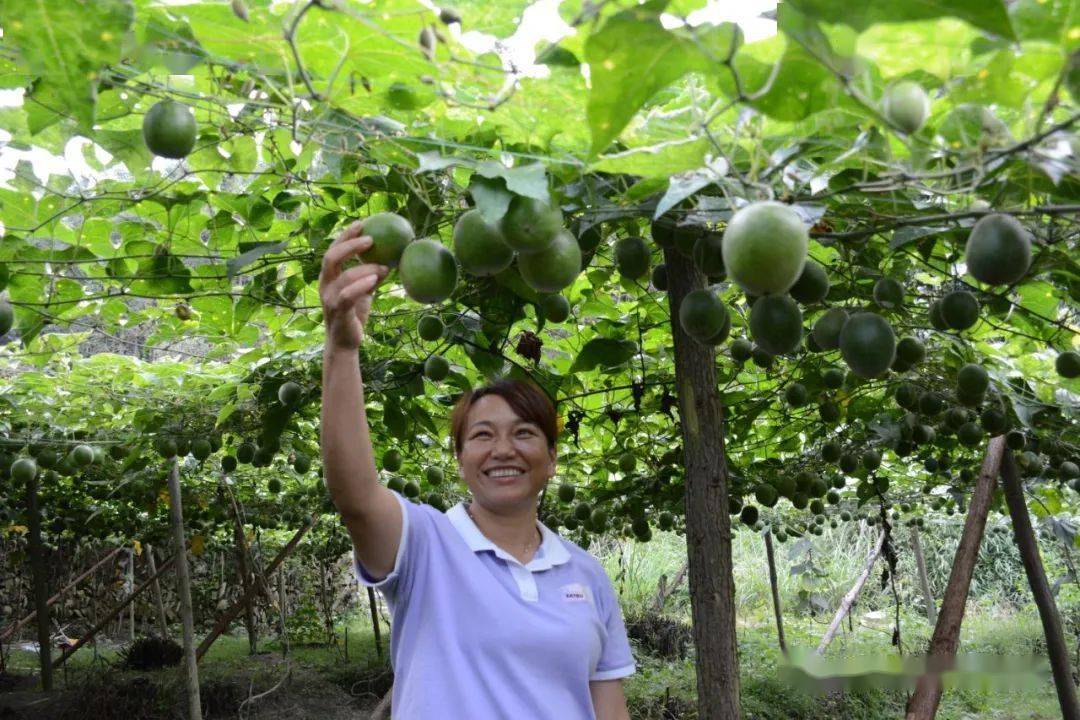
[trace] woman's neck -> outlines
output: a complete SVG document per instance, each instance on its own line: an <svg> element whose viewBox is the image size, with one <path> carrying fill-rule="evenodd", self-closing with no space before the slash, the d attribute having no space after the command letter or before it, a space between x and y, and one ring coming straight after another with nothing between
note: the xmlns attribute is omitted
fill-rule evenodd
<svg viewBox="0 0 1080 720"><path fill-rule="evenodd" d="M478 503L474 501L466 504L467 510L482 533L495 544L514 555L530 554L538 548L542 540L537 523L537 514L535 508L508 514L502 514L491 512Z"/></svg>

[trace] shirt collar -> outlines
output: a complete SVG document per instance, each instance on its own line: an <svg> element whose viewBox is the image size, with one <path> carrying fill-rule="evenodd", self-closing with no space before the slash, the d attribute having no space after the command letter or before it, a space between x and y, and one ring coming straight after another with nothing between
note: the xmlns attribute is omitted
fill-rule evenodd
<svg viewBox="0 0 1080 720"><path fill-rule="evenodd" d="M472 551L492 550L499 558L517 563L517 559L498 547L482 534L468 513L462 501L447 511L446 515ZM537 524L542 536L541 546L530 562L525 567L532 571L545 570L570 560L570 554L558 536L538 520Z"/></svg>

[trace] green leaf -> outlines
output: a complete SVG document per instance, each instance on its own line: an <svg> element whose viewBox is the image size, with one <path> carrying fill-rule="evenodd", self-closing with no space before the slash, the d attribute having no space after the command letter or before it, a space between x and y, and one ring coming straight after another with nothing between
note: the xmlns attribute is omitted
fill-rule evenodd
<svg viewBox="0 0 1080 720"><path fill-rule="evenodd" d="M282 252L289 244L289 240L278 242L265 242L257 243L255 247L227 261L227 274L230 280L240 273L245 268L266 254Z"/></svg>
<svg viewBox="0 0 1080 720"><path fill-rule="evenodd" d="M628 340L620 340L605 338L594 338L586 343L575 359L570 369L570 373L592 370L598 366L607 368L614 367L626 362L636 354L638 349L637 344Z"/></svg>
<svg viewBox="0 0 1080 720"><path fill-rule="evenodd" d="M844 24L861 31L875 24L930 19L949 16L961 19L980 29L1007 39L1015 40L1016 36L1003 0L921 0L917 2L897 2L893 0L869 0L859 3L852 3L845 0L788 0L800 12L825 22Z"/></svg>
<svg viewBox="0 0 1080 720"><path fill-rule="evenodd" d="M49 111L75 117L82 129L89 130L94 124L97 77L102 68L120 60L121 40L133 22L133 8L128 0L68 0L61 2L48 2L44 0L3 0L0 4L0 14L4 19L5 43L14 47L31 73L38 77L31 95L46 103L57 102ZM39 122L33 122L39 131L44 126Z"/></svg>
<svg viewBox="0 0 1080 720"><path fill-rule="evenodd" d="M700 52L690 41L664 29L660 23L659 14L667 3L655 1L624 11L609 19L601 29L588 38L585 48L585 59L589 63L591 88L587 102L587 116L592 138L591 153L595 157L624 129L631 119L653 95L699 65L701 58Z"/></svg>
<svg viewBox="0 0 1080 720"><path fill-rule="evenodd" d="M501 179L490 179L474 174L470 181L469 189L477 208L481 213L486 221L490 223L498 223L505 214L513 195L505 188L505 182Z"/></svg>

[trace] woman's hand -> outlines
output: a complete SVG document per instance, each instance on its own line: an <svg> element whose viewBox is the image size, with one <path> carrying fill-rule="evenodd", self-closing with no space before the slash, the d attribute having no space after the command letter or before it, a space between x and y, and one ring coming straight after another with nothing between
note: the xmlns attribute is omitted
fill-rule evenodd
<svg viewBox="0 0 1080 720"><path fill-rule="evenodd" d="M324 255L319 280L319 290L325 324L327 329L326 342L331 349L355 350L359 347L370 312L374 291L390 270L386 266L368 263L364 263L344 271L341 266L350 256L358 256L370 248L373 242L370 236L362 235L363 221L357 221L348 226L331 244Z"/></svg>

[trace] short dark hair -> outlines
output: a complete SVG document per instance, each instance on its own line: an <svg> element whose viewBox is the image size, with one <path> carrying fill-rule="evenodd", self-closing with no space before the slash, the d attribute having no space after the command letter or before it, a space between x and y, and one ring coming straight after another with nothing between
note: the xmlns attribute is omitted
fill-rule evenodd
<svg viewBox="0 0 1080 720"><path fill-rule="evenodd" d="M484 386L467 391L457 401L451 413L451 433L456 454L460 454L463 443L463 436L469 410L481 398L488 395L496 395L504 399L516 414L522 419L537 424L545 436L550 449L555 447L558 434L558 422L555 407L548 395L534 382L512 378L504 378Z"/></svg>

